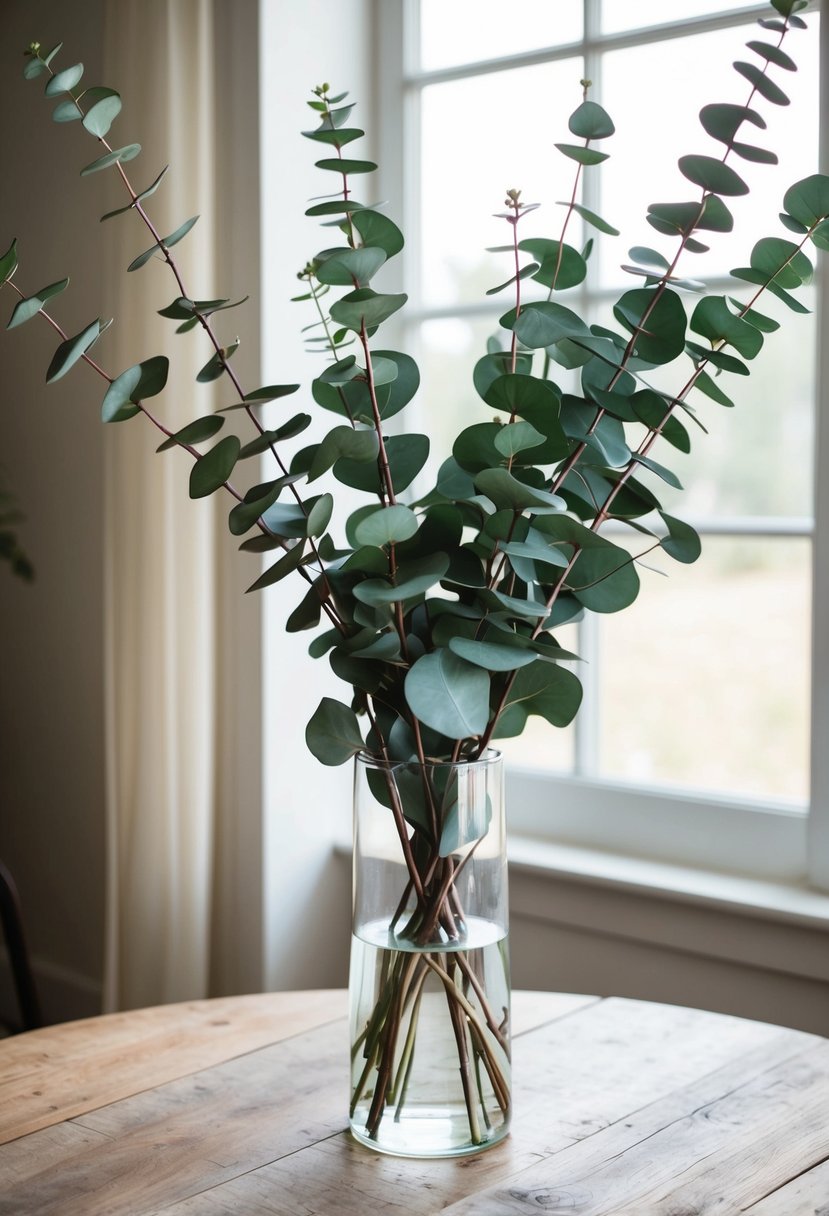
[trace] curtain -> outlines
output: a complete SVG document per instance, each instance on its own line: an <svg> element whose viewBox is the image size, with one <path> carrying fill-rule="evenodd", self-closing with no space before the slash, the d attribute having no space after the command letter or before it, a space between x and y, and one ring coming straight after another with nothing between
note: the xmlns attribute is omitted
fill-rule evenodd
<svg viewBox="0 0 829 1216"><path fill-rule="evenodd" d="M141 417L108 426L105 477L108 859L105 1008L114 1010L207 996L211 966L211 914L216 824L216 608L215 565L216 509L213 499L190 501L186 490L191 458L180 451L154 452L163 437ZM145 189L168 162L171 168L146 207L162 234L171 232L194 213L204 211L194 229L174 250L189 297L210 298L216 294L216 248L209 215L216 187L212 131L214 108L212 0L106 0L105 81L121 93L124 108L113 129L114 147L137 140L144 151L124 167L136 191ZM158 257L131 275L124 268L153 241L136 214L129 213L107 222L107 281L115 323L106 344L111 366L119 371L159 353L170 356L170 374L164 395L147 402L172 430L216 407L210 386L195 384L196 373L213 351L201 330L182 336L156 312L182 293L169 270Z"/></svg>

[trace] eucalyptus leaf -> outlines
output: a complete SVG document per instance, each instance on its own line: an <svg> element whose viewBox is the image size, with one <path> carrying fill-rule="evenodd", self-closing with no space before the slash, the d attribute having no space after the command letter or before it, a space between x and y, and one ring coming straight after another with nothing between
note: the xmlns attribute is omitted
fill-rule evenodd
<svg viewBox="0 0 829 1216"><path fill-rule="evenodd" d="M103 90L103 96L99 96L87 110L83 117L83 125L92 135L102 139L106 136L113 122L120 112L122 107L121 97L113 90ZM88 101L87 94L84 94L83 100Z"/></svg>
<svg viewBox="0 0 829 1216"><path fill-rule="evenodd" d="M107 422L119 422L129 419L139 412L139 404L142 400L156 395L162 391L166 384L169 368L169 359L165 356L155 356L130 367L110 383L102 404L102 421Z"/></svg>
<svg viewBox="0 0 829 1216"><path fill-rule="evenodd" d="M155 451L160 452L172 449L178 446L189 446L203 442L213 437L224 424L225 419L217 415L209 415L196 419L173 434L160 445Z"/></svg>
<svg viewBox="0 0 829 1216"><path fill-rule="evenodd" d="M7 325L8 329L15 328L37 314L47 300L55 296L65 290L70 280L66 278L39 290L32 296L19 300L14 309ZM0 281L5 282L11 275L16 267L16 257L14 253L15 242L4 259L4 263L12 254L13 265L8 273L4 275Z"/></svg>
<svg viewBox="0 0 829 1216"><path fill-rule="evenodd" d="M362 519L355 529L355 538L360 545L386 546L388 544L407 540L417 532L418 526L417 517L409 507L397 504L381 507Z"/></svg>
<svg viewBox="0 0 829 1216"><path fill-rule="evenodd" d="M363 741L356 716L350 708L331 698L325 696L307 724L305 735L307 746L314 756L324 765L335 766L344 763L363 750Z"/></svg>
<svg viewBox="0 0 829 1216"><path fill-rule="evenodd" d="M47 371L46 382L53 383L61 378L77 363L96 341L103 329L102 323L97 318L78 334L67 339L60 344L54 354Z"/></svg>
<svg viewBox="0 0 829 1216"><path fill-rule="evenodd" d="M790 102L788 96L770 78L765 72L754 64L741 61L736 61L733 65L736 71L746 79L758 93L774 105L787 106Z"/></svg>
<svg viewBox="0 0 829 1216"><path fill-rule="evenodd" d="M84 167L80 172L80 176L87 176L110 167L115 164L128 162L136 158L141 153L141 144L133 143L107 153Z"/></svg>
<svg viewBox="0 0 829 1216"><path fill-rule="evenodd" d="M226 484L232 473L239 455L240 441L234 434L221 440L211 449L195 461L190 471L189 496L194 499L208 496Z"/></svg>
<svg viewBox="0 0 829 1216"><path fill-rule="evenodd" d="M483 669L467 662L449 650L444 648L424 655L413 664L405 679L405 696L412 713L428 726L451 739L459 739L481 735L486 728L489 716L489 677Z"/></svg>
<svg viewBox="0 0 829 1216"><path fill-rule="evenodd" d="M0 258L0 287L11 278L18 266L17 251L16 252L17 243L16 239L13 239L9 248Z"/></svg>

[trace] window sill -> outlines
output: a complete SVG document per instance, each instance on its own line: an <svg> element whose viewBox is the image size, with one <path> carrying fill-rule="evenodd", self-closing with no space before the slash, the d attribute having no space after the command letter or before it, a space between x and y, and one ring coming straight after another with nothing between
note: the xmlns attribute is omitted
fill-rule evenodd
<svg viewBox="0 0 829 1216"><path fill-rule="evenodd" d="M514 834L510 839L509 858L513 872L597 887L703 907L736 915L758 918L829 932L829 895L810 888L804 883L780 882L697 868L565 844L558 844Z"/></svg>

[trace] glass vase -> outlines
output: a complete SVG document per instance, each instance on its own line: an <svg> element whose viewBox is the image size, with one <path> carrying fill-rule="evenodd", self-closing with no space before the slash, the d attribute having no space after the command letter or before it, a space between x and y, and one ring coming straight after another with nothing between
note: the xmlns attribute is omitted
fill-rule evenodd
<svg viewBox="0 0 829 1216"><path fill-rule="evenodd" d="M502 758L492 750L481 759L464 763L384 764L359 756L355 760L353 929L350 986L351 1081L350 1121L354 1137L376 1150L403 1156L431 1157L473 1154L505 1137L510 1119L510 997L506 858Z"/></svg>

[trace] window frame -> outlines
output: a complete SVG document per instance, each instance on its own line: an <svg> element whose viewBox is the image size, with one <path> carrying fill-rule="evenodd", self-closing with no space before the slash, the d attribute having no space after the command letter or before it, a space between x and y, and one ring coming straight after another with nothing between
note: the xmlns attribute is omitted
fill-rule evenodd
<svg viewBox="0 0 829 1216"><path fill-rule="evenodd" d="M829 427L823 418L829 375L829 273L818 276L818 366L816 370L814 520L787 520L789 534L809 537L812 547L811 749L811 800L805 809L756 800L551 773L511 765L507 777L512 830L527 836L705 869L726 870L789 884L805 883L829 892L829 632L822 623L829 621ZM586 76L593 78L598 54L642 43L749 24L770 13L767 3L610 35L600 34L600 0L584 0L585 23L582 41L428 72L416 65L419 0L383 0L375 6L378 43L375 109L382 197L393 199L409 241L395 274L394 290L407 290L415 301L399 324L409 351L420 323L441 315L476 315L477 307L423 308L418 271L417 238L419 232L418 191L414 188L420 155L419 96L424 85L584 55ZM829 18L820 22L820 113L829 114ZM822 121L819 162L824 170L829 162L829 123ZM727 520L699 522L702 535L730 533ZM748 527L740 520L740 532L778 530L778 521L756 520ZM589 197L591 175L586 175L585 205L596 205Z"/></svg>

